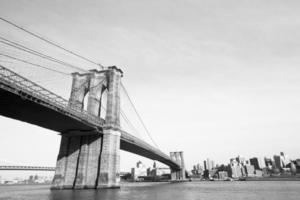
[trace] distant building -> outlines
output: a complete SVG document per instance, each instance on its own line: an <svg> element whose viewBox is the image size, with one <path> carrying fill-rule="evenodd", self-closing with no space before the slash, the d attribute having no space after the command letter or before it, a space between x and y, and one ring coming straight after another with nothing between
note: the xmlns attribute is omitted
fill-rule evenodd
<svg viewBox="0 0 300 200"><path fill-rule="evenodd" d="M211 169L213 170L209 170L209 178L218 178L218 170L216 169Z"/></svg>
<svg viewBox="0 0 300 200"><path fill-rule="evenodd" d="M265 156L264 161L265 159L265 164L268 169L272 169L272 164L273 166L272 160L270 158L266 158Z"/></svg>
<svg viewBox="0 0 300 200"><path fill-rule="evenodd" d="M203 163L204 165L204 170L208 170L207 163L204 159Z"/></svg>
<svg viewBox="0 0 300 200"><path fill-rule="evenodd" d="M214 161L209 159L208 157L205 162L204 160L204 169L207 170L211 170L215 168L215 162Z"/></svg>
<svg viewBox="0 0 300 200"><path fill-rule="evenodd" d="M296 173L300 173L300 159L297 159L295 162L296 169Z"/></svg>
<svg viewBox="0 0 300 200"><path fill-rule="evenodd" d="M245 166L246 166L250 166L248 165L242 166L244 165L240 165L241 169L242 176L247 176L246 170Z"/></svg>
<svg viewBox="0 0 300 200"><path fill-rule="evenodd" d="M147 169L145 165L141 163L143 162L139 161L138 161L136 165L136 167L132 168L131 171L131 176L134 181L140 180L139 179L139 177L142 176L147 176Z"/></svg>
<svg viewBox="0 0 300 200"><path fill-rule="evenodd" d="M262 169L266 167L266 165L262 158L258 158L258 161L260 169Z"/></svg>
<svg viewBox="0 0 300 200"><path fill-rule="evenodd" d="M200 165L199 162L198 164L193 166L192 174L195 175L202 175L204 170L203 169Z"/></svg>
<svg viewBox="0 0 300 200"><path fill-rule="evenodd" d="M249 165L245 166L246 173L248 177L252 177L255 176L255 167L252 165Z"/></svg>
<svg viewBox="0 0 300 200"><path fill-rule="evenodd" d="M226 171L220 171L218 172L219 178L220 180L224 180L228 179L228 172Z"/></svg>
<svg viewBox="0 0 300 200"><path fill-rule="evenodd" d="M206 160L207 170L211 170L212 169L211 162L211 161L208 157Z"/></svg>
<svg viewBox="0 0 300 200"><path fill-rule="evenodd" d="M246 163L246 159L243 157L238 156L237 155L236 160L240 165L244 166Z"/></svg>
<svg viewBox="0 0 300 200"><path fill-rule="evenodd" d="M148 172L147 176L151 176L155 177L156 176L160 176L168 174L170 174L170 168L161 168L157 167L152 169L148 168L149 170L149 174Z"/></svg>
<svg viewBox="0 0 300 200"><path fill-rule="evenodd" d="M284 152L280 152L280 156L281 162L283 166L284 167L286 167L289 163L290 165L291 161L288 157Z"/></svg>
<svg viewBox="0 0 300 200"><path fill-rule="evenodd" d="M283 168L282 161L281 157L277 155L275 155L273 156L274 160L273 167L275 169L282 169Z"/></svg>
<svg viewBox="0 0 300 200"><path fill-rule="evenodd" d="M262 177L263 175L263 171L261 170L255 170L255 176L258 177Z"/></svg>
<svg viewBox="0 0 300 200"><path fill-rule="evenodd" d="M242 177L242 172L241 165L235 160L237 159L231 159L230 168L232 178L237 178Z"/></svg>
<svg viewBox="0 0 300 200"><path fill-rule="evenodd" d="M262 169L261 168L259 165L259 163L258 158L254 157L249 159L250 161L250 163L253 167L254 165L254 168L258 170L258 169Z"/></svg>

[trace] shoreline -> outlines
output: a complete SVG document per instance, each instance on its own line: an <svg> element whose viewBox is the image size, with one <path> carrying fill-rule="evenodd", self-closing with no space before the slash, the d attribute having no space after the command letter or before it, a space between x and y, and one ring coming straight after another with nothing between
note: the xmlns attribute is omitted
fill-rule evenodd
<svg viewBox="0 0 300 200"><path fill-rule="evenodd" d="M245 180L239 180L242 181L300 181L300 177L261 177L263 178L257 177L246 177Z"/></svg>

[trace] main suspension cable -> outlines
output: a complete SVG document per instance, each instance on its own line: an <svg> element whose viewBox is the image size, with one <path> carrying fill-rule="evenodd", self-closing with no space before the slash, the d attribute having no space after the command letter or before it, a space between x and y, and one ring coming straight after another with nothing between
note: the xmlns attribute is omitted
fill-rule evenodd
<svg viewBox="0 0 300 200"><path fill-rule="evenodd" d="M21 59L8 55L0 53L0 56L2 56L15 60L28 64L30 64L30 65L45 69L51 71L65 75L69 76L70 74L60 71L46 67L38 64L32 63L28 61Z"/></svg>
<svg viewBox="0 0 300 200"><path fill-rule="evenodd" d="M87 70L84 69L65 62L50 56L40 52L32 49L25 46L12 41L7 39L0 36L0 39L5 40L3 41L0 40L0 42L6 45L17 49L28 53L42 58L50 61L55 62L64 66L72 68L78 70L86 72Z"/></svg>
<svg viewBox="0 0 300 200"><path fill-rule="evenodd" d="M0 20L1 20L23 31L45 42L49 44L67 52L71 54L88 62L96 65L101 67L103 70L104 66L100 64L93 61L92 60L80 55L79 54L65 48L60 45L49 40L37 34L14 23L8 20L1 17L0 16Z"/></svg>

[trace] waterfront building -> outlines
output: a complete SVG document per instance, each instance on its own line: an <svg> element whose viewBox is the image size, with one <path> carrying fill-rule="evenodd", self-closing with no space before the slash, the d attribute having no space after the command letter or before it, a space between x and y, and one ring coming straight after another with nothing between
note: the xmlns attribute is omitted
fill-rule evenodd
<svg viewBox="0 0 300 200"><path fill-rule="evenodd" d="M237 178L242 177L242 172L241 165L235 160L237 159L231 159L230 168L232 178Z"/></svg>
<svg viewBox="0 0 300 200"><path fill-rule="evenodd" d="M241 169L242 176L247 176L246 170L245 167L246 166L248 165L242 166L244 165L240 165Z"/></svg>
<svg viewBox="0 0 300 200"><path fill-rule="evenodd" d="M258 158L258 161L260 169L262 169L266 167L265 163L262 158Z"/></svg>
<svg viewBox="0 0 300 200"><path fill-rule="evenodd" d="M148 171L147 176L156 177L156 176L160 176L164 175L169 174L171 173L170 168L157 167L152 169L151 168L147 168L149 169L149 173Z"/></svg>
<svg viewBox="0 0 300 200"><path fill-rule="evenodd" d="M206 161L204 160L203 162L204 166L204 170L208 170Z"/></svg>
<svg viewBox="0 0 300 200"><path fill-rule="evenodd" d="M244 157L240 157L239 154L236 158L236 160L239 164L244 166L246 163L246 159Z"/></svg>
<svg viewBox="0 0 300 200"><path fill-rule="evenodd" d="M290 171L294 176L297 172L296 165L295 166L294 162L290 162L289 166L290 164Z"/></svg>
<svg viewBox="0 0 300 200"><path fill-rule="evenodd" d="M219 178L220 180L224 180L228 179L228 172L226 171L220 171L218 172Z"/></svg>
<svg viewBox="0 0 300 200"><path fill-rule="evenodd" d="M269 176L270 172L269 174L270 170L271 169L265 168L263 168L262 171L262 175L265 176Z"/></svg>
<svg viewBox="0 0 300 200"><path fill-rule="evenodd" d="M263 175L263 171L261 170L255 170L255 176L258 177L262 177Z"/></svg>
<svg viewBox="0 0 300 200"><path fill-rule="evenodd" d="M283 167L286 167L290 162L291 164L291 161L287 155L283 152L280 152L280 156Z"/></svg>
<svg viewBox="0 0 300 200"><path fill-rule="evenodd" d="M274 158L273 167L275 169L282 169L283 167L281 157L277 155L274 155L273 158Z"/></svg>
<svg viewBox="0 0 300 200"><path fill-rule="evenodd" d="M249 165L245 166L247 176L250 177L251 177L255 176L255 167L252 165Z"/></svg>
<svg viewBox="0 0 300 200"><path fill-rule="evenodd" d="M261 169L260 165L259 167L259 162L257 157L254 157L249 159L250 160L250 164L253 166L254 166L255 169Z"/></svg>
<svg viewBox="0 0 300 200"><path fill-rule="evenodd" d="M266 158L265 156L264 161L265 159L265 164L268 169L272 169L272 164L273 166L272 160L270 158Z"/></svg>
<svg viewBox="0 0 300 200"><path fill-rule="evenodd" d="M145 165L140 161L138 161L136 165L136 167L132 168L131 171L131 176L133 180L134 181L140 180L139 179L139 177L142 176L147 176L147 169Z"/></svg>
<svg viewBox="0 0 300 200"><path fill-rule="evenodd" d="M211 170L212 169L211 162L211 161L208 157L206 160L207 170Z"/></svg>
<svg viewBox="0 0 300 200"><path fill-rule="evenodd" d="M300 159L296 159L295 163L296 167L296 173L300 173Z"/></svg>

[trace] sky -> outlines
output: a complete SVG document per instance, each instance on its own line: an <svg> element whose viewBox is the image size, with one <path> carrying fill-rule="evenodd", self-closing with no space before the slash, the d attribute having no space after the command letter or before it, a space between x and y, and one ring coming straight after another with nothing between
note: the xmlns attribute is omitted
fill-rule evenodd
<svg viewBox="0 0 300 200"><path fill-rule="evenodd" d="M283 1L279 0L155 0L151 1L141 0L100 0L72 1L20 0L16 1L0 0L0 9L1 17L8 19L69 49L106 66L116 65L124 71L123 82L154 139L162 151L168 154L171 151L184 151L186 164L188 168L197 163L202 163L205 158L213 159L217 163L228 163L230 158L240 155L248 158L253 156L270 157L282 151L292 158L299 158L300 122L300 2L296 0ZM1 128L0 137L0 160L9 163L54 166L59 147L60 137L57 133L38 127L2 117L0 117ZM72 61L86 69L96 67L78 62L57 52L52 48L42 46L42 43L0 21L0 36L20 41L32 47ZM48 88L68 99L70 89L70 79L62 79L57 75L50 76ZM149 160L122 152L121 157L121 171L128 171L139 159L151 165ZM8 64L12 69L22 71L30 77L33 74L31 68L19 68ZM40 70L40 80L35 77L37 82L45 80L49 74Z"/></svg>

